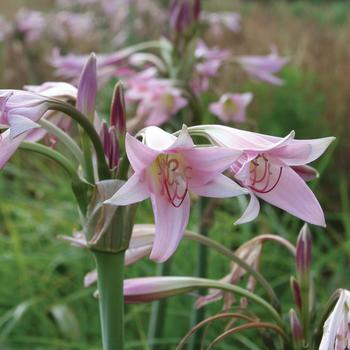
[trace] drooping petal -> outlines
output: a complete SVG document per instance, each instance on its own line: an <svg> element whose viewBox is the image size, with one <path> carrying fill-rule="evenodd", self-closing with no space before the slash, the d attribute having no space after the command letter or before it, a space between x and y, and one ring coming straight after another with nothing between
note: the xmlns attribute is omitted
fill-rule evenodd
<svg viewBox="0 0 350 350"><path fill-rule="evenodd" d="M220 174L211 181L201 186L195 187L191 187L191 191L201 196L207 197L220 198L227 198L242 195L249 193L246 189L240 186L235 182L223 174Z"/></svg>
<svg viewBox="0 0 350 350"><path fill-rule="evenodd" d="M235 225L238 225L246 223L252 221L258 216L260 209L260 205L258 200L255 195L251 193L250 201L247 207L242 215L235 223Z"/></svg>
<svg viewBox="0 0 350 350"><path fill-rule="evenodd" d="M137 303L148 302L171 296L187 293L192 291L197 280L195 278L187 277L165 277L148 277L128 279L124 280L124 297L126 303Z"/></svg>
<svg viewBox="0 0 350 350"><path fill-rule="evenodd" d="M279 180L275 187L270 192L264 193L259 193L255 192L256 195L271 204L282 209L295 216L309 223L321 226L326 226L323 211L318 201L313 193L299 175L289 167L283 167L281 175Z"/></svg>
<svg viewBox="0 0 350 350"><path fill-rule="evenodd" d="M152 204L155 218L156 232L153 246L150 258L158 262L164 262L174 253L183 235L189 219L190 203L189 195L187 194L183 202L179 207L175 207L169 202L165 196L159 196L151 195Z"/></svg>
<svg viewBox="0 0 350 350"><path fill-rule="evenodd" d="M126 138L125 144L126 148L126 152L131 165L135 172L140 172L146 168L155 160L159 153L159 152L149 147L138 140L134 137L127 133Z"/></svg>
<svg viewBox="0 0 350 350"><path fill-rule="evenodd" d="M2 169L7 162L11 157L25 138L27 135L27 133L23 133L14 139L12 141L10 134L10 130L7 130L1 134L0 137L0 169Z"/></svg>
<svg viewBox="0 0 350 350"><path fill-rule="evenodd" d="M150 193L145 183L141 182L137 174L133 174L128 180L112 197L104 202L105 204L109 204L117 206L122 205L127 205L139 202L149 197Z"/></svg>
<svg viewBox="0 0 350 350"><path fill-rule="evenodd" d="M10 135L11 139L13 139L27 131L38 128L42 127L41 126L32 120L20 115L11 115L11 118L9 119L10 131Z"/></svg>
<svg viewBox="0 0 350 350"><path fill-rule="evenodd" d="M76 104L78 109L83 113L88 116L90 120L94 120L93 119L95 112L97 89L96 61L96 57L95 54L91 54L82 71L79 83L78 89L77 100Z"/></svg>

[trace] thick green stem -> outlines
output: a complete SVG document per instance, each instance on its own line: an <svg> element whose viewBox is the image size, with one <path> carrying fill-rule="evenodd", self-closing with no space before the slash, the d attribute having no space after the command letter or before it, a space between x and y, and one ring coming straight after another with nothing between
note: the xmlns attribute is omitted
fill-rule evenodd
<svg viewBox="0 0 350 350"><path fill-rule="evenodd" d="M49 109L59 111L65 113L73 119L83 128L90 140L94 146L96 154L97 159L99 179L102 180L110 178L110 172L106 160L102 144L100 139L94 127L86 117L80 111L66 103L56 100L51 99Z"/></svg>
<svg viewBox="0 0 350 350"><path fill-rule="evenodd" d="M123 321L124 311L123 282L124 258L124 251L115 254L102 252L98 251L94 251L96 261L98 276L99 306L100 310L101 330L102 334L103 350L124 350L124 325Z"/></svg>

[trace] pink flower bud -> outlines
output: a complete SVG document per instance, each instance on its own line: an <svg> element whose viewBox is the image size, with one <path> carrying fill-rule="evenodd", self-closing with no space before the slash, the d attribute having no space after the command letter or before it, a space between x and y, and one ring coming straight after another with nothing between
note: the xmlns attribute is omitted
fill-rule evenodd
<svg viewBox="0 0 350 350"><path fill-rule="evenodd" d="M305 224L301 230L298 237L296 251L296 265L297 273L301 276L307 276L309 273L311 262L312 248L312 244L311 235L307 224Z"/></svg>
<svg viewBox="0 0 350 350"><path fill-rule="evenodd" d="M293 296L294 302L299 311L302 307L302 300L300 287L298 281L293 277L292 276L290 282Z"/></svg>
<svg viewBox="0 0 350 350"><path fill-rule="evenodd" d="M104 121L102 124L100 133L100 137L103 145L105 155L108 160L109 168L112 169L116 169L119 163L120 154L119 151L119 145L117 133L116 128L113 126L109 128L108 127L106 122Z"/></svg>
<svg viewBox="0 0 350 350"><path fill-rule="evenodd" d="M115 86L114 91L113 98L111 106L110 119L110 126L115 127L117 130L119 134L124 134L126 130L126 116L125 107L124 90L122 82L118 82Z"/></svg>
<svg viewBox="0 0 350 350"><path fill-rule="evenodd" d="M290 322L293 340L293 343L296 345L301 345L303 340L303 332L302 327L296 313L292 308L289 313L290 318Z"/></svg>

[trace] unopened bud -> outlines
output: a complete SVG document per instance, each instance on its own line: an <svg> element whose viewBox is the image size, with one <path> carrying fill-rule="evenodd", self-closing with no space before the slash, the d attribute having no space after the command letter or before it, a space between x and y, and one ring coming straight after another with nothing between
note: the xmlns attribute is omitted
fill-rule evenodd
<svg viewBox="0 0 350 350"><path fill-rule="evenodd" d="M111 107L110 116L110 126L115 127L117 130L119 135L124 135L126 130L126 112L125 107L124 90L122 82L118 82L115 86L113 96Z"/></svg>
<svg viewBox="0 0 350 350"><path fill-rule="evenodd" d="M296 267L297 273L301 276L307 277L309 274L311 263L312 248L312 244L311 235L307 224L304 224L299 234L297 242L296 251Z"/></svg>
<svg viewBox="0 0 350 350"><path fill-rule="evenodd" d="M201 10L201 0L194 0L193 11L194 19L197 21L199 19Z"/></svg>
<svg viewBox="0 0 350 350"><path fill-rule="evenodd" d="M106 122L104 121L101 128L100 135L101 140L103 145L105 155L108 160L109 167L111 170L115 170L118 167L120 155L118 138L116 128L113 126L109 128L108 127Z"/></svg>
<svg viewBox="0 0 350 350"><path fill-rule="evenodd" d="M302 344L303 340L303 330L300 322L296 313L292 308L289 313L291 329L293 341L294 345L295 343L295 348L299 348Z"/></svg>
<svg viewBox="0 0 350 350"><path fill-rule="evenodd" d="M297 280L293 277L291 277L290 282L292 292L293 296L294 302L299 311L302 309L302 300L300 286Z"/></svg>

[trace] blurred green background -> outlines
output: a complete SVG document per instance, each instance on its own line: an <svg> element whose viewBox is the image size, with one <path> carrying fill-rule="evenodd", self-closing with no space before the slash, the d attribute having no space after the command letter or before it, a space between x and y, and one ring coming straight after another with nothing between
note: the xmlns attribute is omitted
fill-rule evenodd
<svg viewBox="0 0 350 350"><path fill-rule="evenodd" d="M349 288L350 228L349 181L350 157L350 15L350 3L345 1L205 1L206 10L233 10L242 14L242 31L239 35L226 34L213 44L232 48L234 53L267 54L270 44L275 44L282 54L291 57L291 62L283 71L284 87L278 87L248 82L226 68L222 84L243 91L252 91L256 98L247 113L258 130L267 134L284 135L294 128L298 138L310 138L337 135L337 141L316 166L322 176L311 184L325 211L328 225L326 229L311 227L314 242L313 259L313 271L318 306L323 305L332 291L338 287ZM94 287L84 289L83 276L95 266L91 255L56 239L57 235L64 234L68 235L79 228L77 213L65 174L53 164L36 156L19 152L0 174L0 349L25 349L46 350L51 349L100 349L98 311L97 301L92 297ZM303 223L264 203L260 217L255 222L239 227L232 226L245 204L230 200L221 201L215 213L215 222L209 236L233 249L255 235L265 233L278 234L294 242ZM292 304L289 282L290 275L294 273L293 259L272 244L267 244L260 264L261 270L282 299L284 312L288 311ZM193 307L194 296L183 296L170 299L161 349L172 349L190 327L189 312ZM127 306L126 327L127 349L147 349L148 320L151 304ZM173 275L193 274L194 267L195 243L183 241L173 259L172 270ZM10 18L20 6L42 10L51 9L55 1L36 0L26 1L0 0L0 13ZM212 252L209 264L209 276L217 279L227 274L230 269L226 261ZM145 260L125 269L127 277L154 275L158 266ZM4 86L5 71L21 64L21 57L12 57L12 61L2 58L0 69L1 89L19 86ZM219 349L253 349L247 333L242 339L229 341ZM138 222L152 223L152 214L149 203L143 203L138 212ZM219 311L222 306L219 302L208 307L208 314ZM208 334L215 334L221 325L212 325ZM195 229L196 215L194 211L190 228ZM38 83L38 81L26 81L20 83ZM105 106L110 106L106 97ZM101 96L110 94L104 91Z"/></svg>

